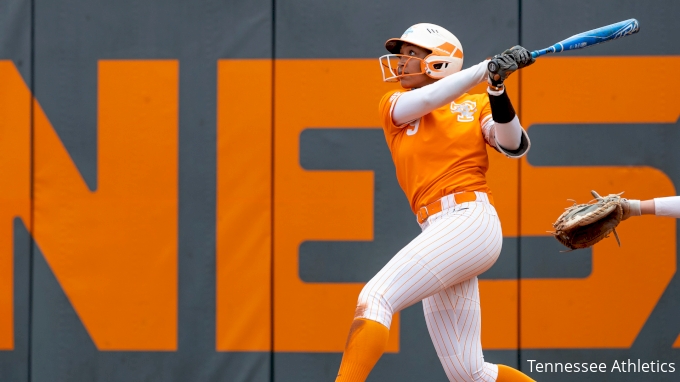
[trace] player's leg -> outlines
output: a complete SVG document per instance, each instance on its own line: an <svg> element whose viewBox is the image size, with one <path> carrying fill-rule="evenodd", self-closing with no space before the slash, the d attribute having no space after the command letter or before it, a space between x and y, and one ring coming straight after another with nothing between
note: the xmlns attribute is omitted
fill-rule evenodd
<svg viewBox="0 0 680 382"><path fill-rule="evenodd" d="M446 211L430 222L430 226L404 248L374 277L369 281L360 294L357 309L357 317L372 319L390 327L392 314L442 290L483 273L495 263L502 245L502 235L500 223L493 206L487 203L477 202L463 203L460 208Z"/></svg>
<svg viewBox="0 0 680 382"><path fill-rule="evenodd" d="M498 366L484 361L481 344L481 320L477 276L444 290L423 300L424 313L428 330L438 356L443 366L449 381L478 381L491 382L495 381L498 373Z"/></svg>
<svg viewBox="0 0 680 382"><path fill-rule="evenodd" d="M493 265L500 251L502 236L497 215L491 204L479 202L464 203L457 209L449 209L430 221L430 226L403 249L363 288L358 301L353 328L360 327L362 331L352 330L349 337L337 381L363 381L379 358L386 345L386 334L391 322L393 314L441 290L482 273Z"/></svg>
<svg viewBox="0 0 680 382"><path fill-rule="evenodd" d="M370 372L384 352L386 347L389 336L389 329L383 324L376 321L363 318L355 318L352 324L343 355L339 371L336 378L336 382L344 381L357 382L365 381Z"/></svg>
<svg viewBox="0 0 680 382"><path fill-rule="evenodd" d="M520 382L534 381L522 373L504 365L496 365L484 361L481 343L481 312L477 277L474 278L448 288L423 300L423 306L427 327L439 358L444 368L449 381Z"/></svg>

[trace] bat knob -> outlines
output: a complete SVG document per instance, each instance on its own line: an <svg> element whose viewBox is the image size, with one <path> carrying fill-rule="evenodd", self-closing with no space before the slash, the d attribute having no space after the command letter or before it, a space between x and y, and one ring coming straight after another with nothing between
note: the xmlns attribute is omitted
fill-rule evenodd
<svg viewBox="0 0 680 382"><path fill-rule="evenodd" d="M499 66L497 62L496 61L492 59L488 64L487 67L488 71L495 74L499 70Z"/></svg>

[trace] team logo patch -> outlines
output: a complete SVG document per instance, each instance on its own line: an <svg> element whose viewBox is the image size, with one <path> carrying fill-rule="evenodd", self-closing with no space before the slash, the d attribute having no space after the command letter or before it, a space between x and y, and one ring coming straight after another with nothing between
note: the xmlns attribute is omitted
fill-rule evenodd
<svg viewBox="0 0 680 382"><path fill-rule="evenodd" d="M458 105L456 102L452 102L450 106L451 112L454 114L458 113L457 120L460 122L470 122L474 121L474 114L477 110L476 106L476 102L467 100Z"/></svg>

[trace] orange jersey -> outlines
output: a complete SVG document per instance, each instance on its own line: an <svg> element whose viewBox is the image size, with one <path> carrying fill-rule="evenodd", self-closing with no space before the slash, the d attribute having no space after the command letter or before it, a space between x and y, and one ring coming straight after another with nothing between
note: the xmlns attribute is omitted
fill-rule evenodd
<svg viewBox="0 0 680 382"><path fill-rule="evenodd" d="M420 208L448 194L465 191L479 191L491 194L485 176L489 163L486 148L486 142L481 125L492 117L488 94L465 94L452 103L443 106L402 127L394 125L392 118L392 108L404 90L394 90L389 92L381 99L379 109L384 132L396 169L397 180L407 197L414 213Z"/></svg>

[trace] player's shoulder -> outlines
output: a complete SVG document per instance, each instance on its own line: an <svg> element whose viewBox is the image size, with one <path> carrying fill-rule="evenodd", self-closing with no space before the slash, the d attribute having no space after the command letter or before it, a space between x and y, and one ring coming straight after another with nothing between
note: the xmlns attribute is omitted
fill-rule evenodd
<svg viewBox="0 0 680 382"><path fill-rule="evenodd" d="M395 102L399 97L406 90L400 89L392 89L383 95L378 105L378 109L381 115L387 115L387 114L391 115L391 111L393 107Z"/></svg>
<svg viewBox="0 0 680 382"><path fill-rule="evenodd" d="M391 103L392 102L402 94L405 90L403 89L391 89L382 96L380 103L381 105L387 102Z"/></svg>

